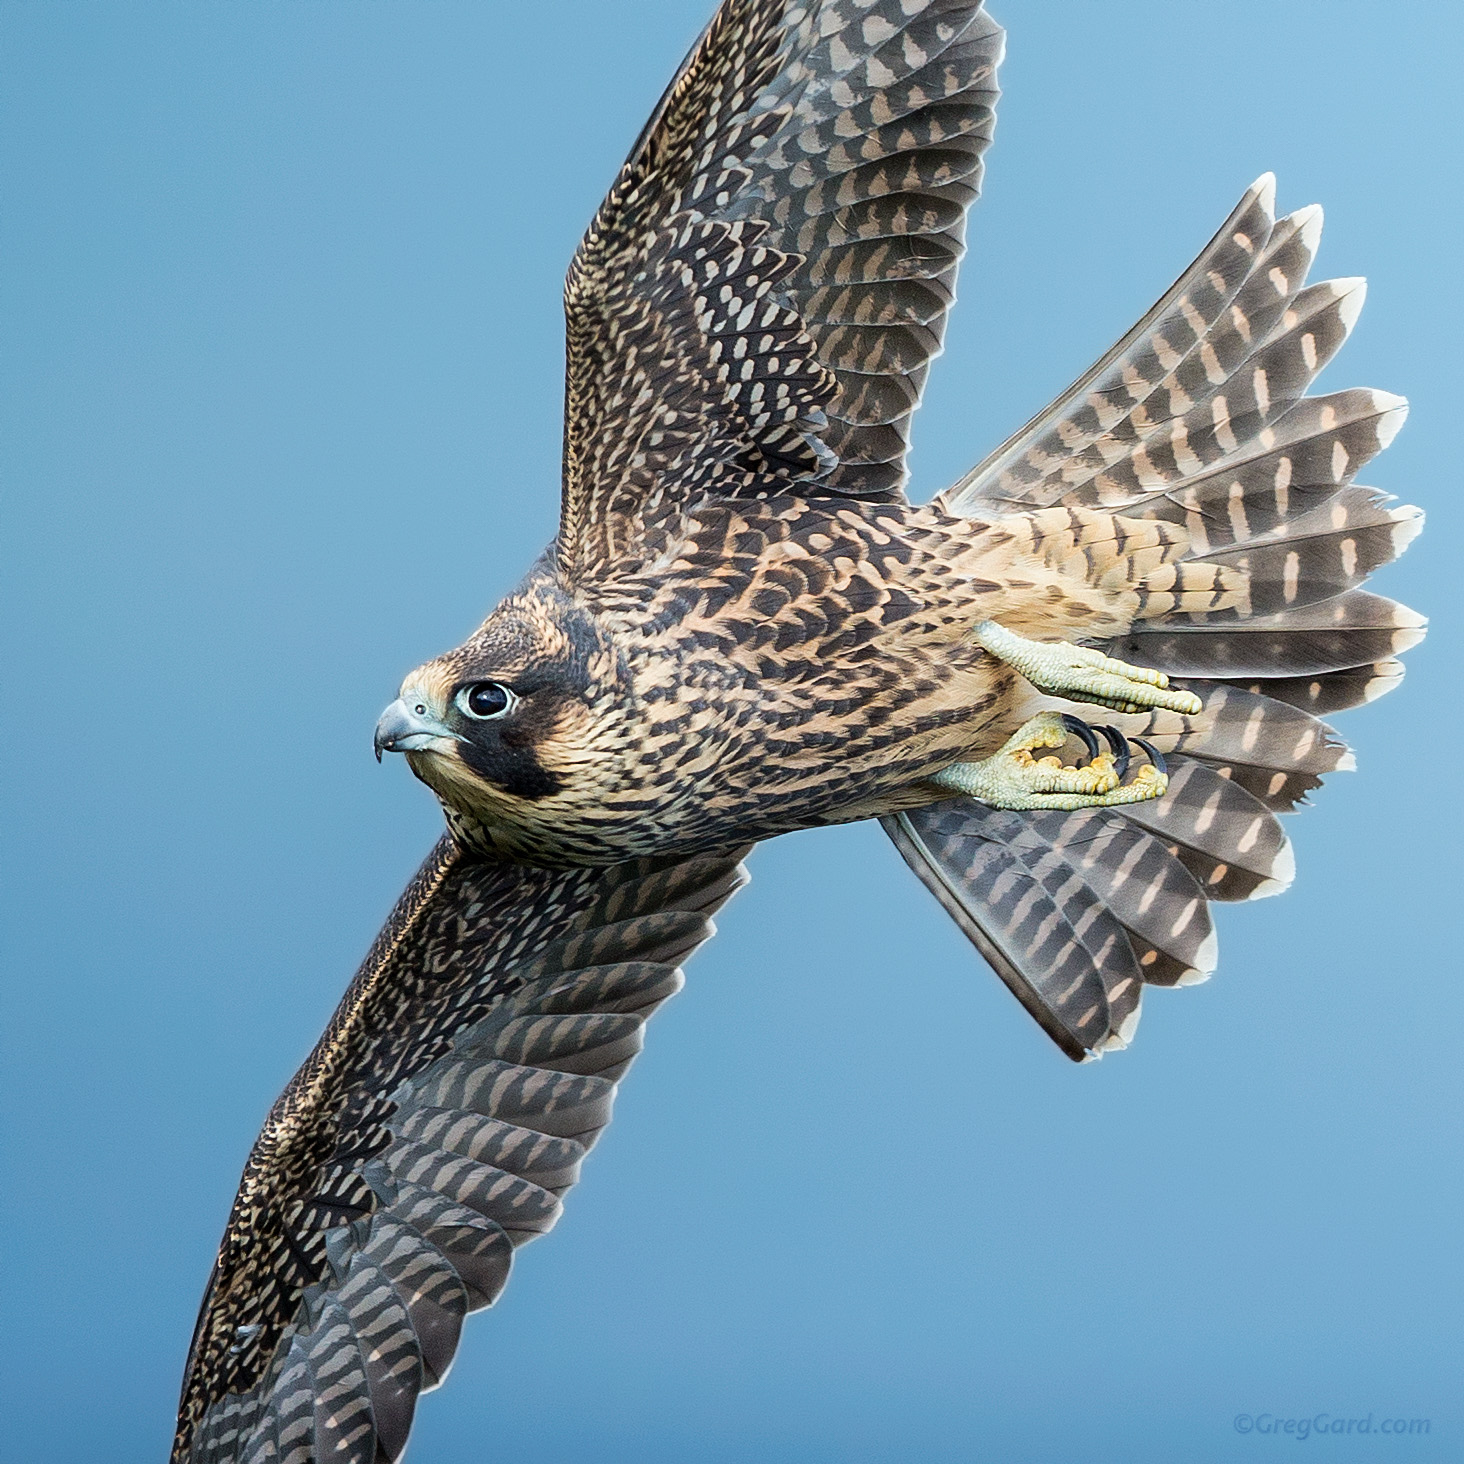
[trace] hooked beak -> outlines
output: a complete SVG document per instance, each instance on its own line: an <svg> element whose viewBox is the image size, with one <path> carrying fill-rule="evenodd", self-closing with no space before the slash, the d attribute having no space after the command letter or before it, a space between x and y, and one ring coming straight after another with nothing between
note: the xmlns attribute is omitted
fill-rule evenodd
<svg viewBox="0 0 1464 1464"><path fill-rule="evenodd" d="M374 736L376 759L380 762L383 751L408 752L425 749L438 742L457 740L454 733L429 712L424 701L399 698L385 709L378 721Z"/></svg>

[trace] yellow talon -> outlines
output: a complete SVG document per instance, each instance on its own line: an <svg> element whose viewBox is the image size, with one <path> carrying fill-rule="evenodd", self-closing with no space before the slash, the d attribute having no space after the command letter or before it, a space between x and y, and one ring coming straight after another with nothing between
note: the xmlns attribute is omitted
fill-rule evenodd
<svg viewBox="0 0 1464 1464"><path fill-rule="evenodd" d="M1009 810L1048 809L1069 811L1092 807L1114 807L1156 799L1166 792L1170 781L1150 763L1135 769L1132 779L1121 783L1115 753L1095 753L1084 767L1067 764L1057 754L1035 758L1032 751L1062 746L1076 719L1049 712L1039 714L1019 729L995 755L976 763L955 763L932 776L931 783Z"/></svg>

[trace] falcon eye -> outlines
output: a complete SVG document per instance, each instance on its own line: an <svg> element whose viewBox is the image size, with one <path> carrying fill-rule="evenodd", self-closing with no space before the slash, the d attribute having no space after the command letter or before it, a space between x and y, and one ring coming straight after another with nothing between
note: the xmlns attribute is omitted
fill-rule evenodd
<svg viewBox="0 0 1464 1464"><path fill-rule="evenodd" d="M507 688L496 682L480 682L468 686L459 691L456 700L461 709L475 719L485 720L501 717L511 710L517 699Z"/></svg>

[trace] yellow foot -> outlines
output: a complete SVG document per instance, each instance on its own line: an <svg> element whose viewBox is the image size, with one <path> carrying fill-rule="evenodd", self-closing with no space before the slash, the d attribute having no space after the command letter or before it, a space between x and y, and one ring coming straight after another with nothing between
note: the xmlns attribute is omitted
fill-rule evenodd
<svg viewBox="0 0 1464 1464"><path fill-rule="evenodd" d="M1114 728L1100 728L1113 751L1100 754L1093 729L1076 717L1045 711L1030 720L993 756L976 763L955 763L928 780L939 786L1006 810L1047 809L1065 811L1130 804L1160 797L1167 791L1168 779L1163 757L1143 739L1133 739L1149 757L1128 782L1123 782L1131 761L1128 740ZM1056 756L1034 757L1033 752L1061 747L1072 733L1084 742L1091 756L1085 766L1069 765Z"/></svg>
<svg viewBox="0 0 1464 1464"><path fill-rule="evenodd" d="M1167 675L1102 655L1099 651L1062 642L1033 642L988 619L977 626L973 636L983 648L1011 666L1040 691L1050 695L1099 705L1130 714L1160 707L1186 716L1201 712L1202 701L1190 691L1171 689Z"/></svg>

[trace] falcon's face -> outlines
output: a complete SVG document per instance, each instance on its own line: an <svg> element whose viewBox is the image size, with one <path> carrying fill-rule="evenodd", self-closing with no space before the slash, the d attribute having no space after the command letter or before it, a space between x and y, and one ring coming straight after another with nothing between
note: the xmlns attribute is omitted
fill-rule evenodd
<svg viewBox="0 0 1464 1464"><path fill-rule="evenodd" d="M449 807L488 824L533 825L536 806L584 791L605 759L608 728L597 709L613 703L614 660L589 621L557 593L536 587L507 599L463 646L416 669L404 679L398 700L386 709L376 727L375 749L404 752L415 774L430 786Z"/></svg>

